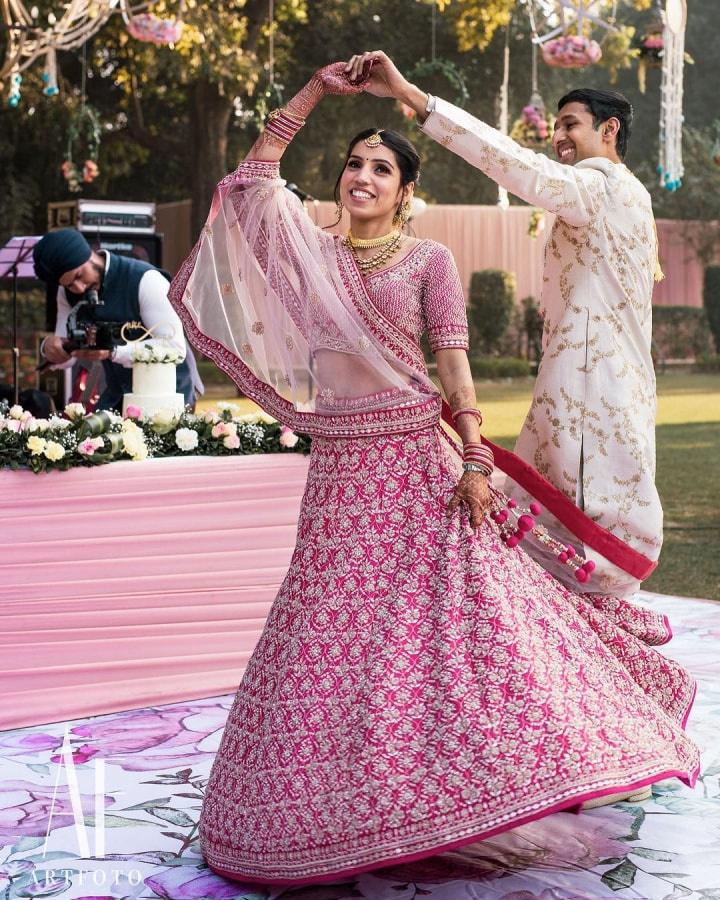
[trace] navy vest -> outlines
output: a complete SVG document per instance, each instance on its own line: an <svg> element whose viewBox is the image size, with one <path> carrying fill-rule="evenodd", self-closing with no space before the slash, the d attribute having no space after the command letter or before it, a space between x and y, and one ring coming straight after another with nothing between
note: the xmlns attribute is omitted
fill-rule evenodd
<svg viewBox="0 0 720 900"><path fill-rule="evenodd" d="M96 319L100 321L141 321L139 305L139 289L140 281L144 274L155 267L137 259L108 253L110 258L108 270L104 278L100 294L103 304L95 308ZM132 391L132 369L104 359L103 364L106 384L98 402L98 409L112 409L121 410L123 394ZM186 404L194 404L195 394L188 362L185 360L176 367L176 391L183 394Z"/></svg>

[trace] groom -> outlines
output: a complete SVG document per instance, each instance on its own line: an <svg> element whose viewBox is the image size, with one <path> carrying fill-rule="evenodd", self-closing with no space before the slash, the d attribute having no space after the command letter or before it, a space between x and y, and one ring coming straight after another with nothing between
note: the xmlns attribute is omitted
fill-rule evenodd
<svg viewBox="0 0 720 900"><path fill-rule="evenodd" d="M545 253L542 306L544 318L543 355L532 402L515 451L569 497L596 522L651 559L658 559L662 541L662 510L655 484L655 380L650 351L653 278L659 272L655 229L649 193L623 164L632 120L632 107L620 93L585 89L572 91L560 100L553 141L557 162L523 147L490 126L440 98L432 97L407 81L384 53L376 51L352 57L346 68L351 80L369 76L365 90L377 96L393 97L416 110L423 131L519 197L556 215ZM639 582L587 548L578 548L598 567L584 590L627 597L639 588ZM565 567L546 559L542 563L564 581L571 577ZM567 537L553 519L544 522L561 539Z"/></svg>

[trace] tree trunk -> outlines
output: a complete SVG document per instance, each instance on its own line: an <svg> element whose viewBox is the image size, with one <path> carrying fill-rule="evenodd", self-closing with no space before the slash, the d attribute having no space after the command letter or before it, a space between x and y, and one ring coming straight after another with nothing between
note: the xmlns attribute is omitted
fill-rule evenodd
<svg viewBox="0 0 720 900"><path fill-rule="evenodd" d="M233 107L230 98L221 95L217 85L201 78L193 86L191 118L191 193L192 205L191 224L193 241L196 239L206 219L215 185L227 172L227 159L228 129Z"/></svg>

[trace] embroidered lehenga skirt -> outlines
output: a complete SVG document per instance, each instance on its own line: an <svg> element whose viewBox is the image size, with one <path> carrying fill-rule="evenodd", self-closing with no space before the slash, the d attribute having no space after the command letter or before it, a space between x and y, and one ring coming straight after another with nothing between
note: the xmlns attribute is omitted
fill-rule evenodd
<svg viewBox="0 0 720 900"><path fill-rule="evenodd" d="M402 435L314 441L294 557L236 696L211 775L201 817L202 850L211 868L235 879L276 883L320 881L438 852L486 837L597 796L675 776L691 784L697 775L698 753L683 731L695 688L685 671L652 648L671 637L664 618L619 600L576 595L558 584L519 549L507 549L489 519L475 534L464 511L445 512L458 478L457 462L439 427Z"/></svg>

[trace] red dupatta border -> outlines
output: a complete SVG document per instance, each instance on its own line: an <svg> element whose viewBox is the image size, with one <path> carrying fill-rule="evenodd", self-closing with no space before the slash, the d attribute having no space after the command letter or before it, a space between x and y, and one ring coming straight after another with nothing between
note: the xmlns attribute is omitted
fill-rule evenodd
<svg viewBox="0 0 720 900"><path fill-rule="evenodd" d="M657 562L650 559L595 522L589 517L561 491L517 455L482 437L482 442L492 450L496 465L541 504L581 541L620 569L641 581L648 577L657 566ZM442 405L442 418L454 430L453 414L444 399Z"/></svg>

